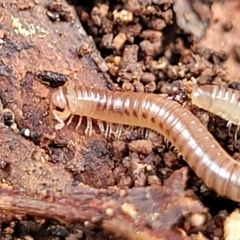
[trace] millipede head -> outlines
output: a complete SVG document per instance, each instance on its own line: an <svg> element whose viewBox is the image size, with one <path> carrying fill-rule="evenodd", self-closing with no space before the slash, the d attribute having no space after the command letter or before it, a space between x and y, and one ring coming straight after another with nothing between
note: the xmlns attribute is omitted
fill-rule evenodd
<svg viewBox="0 0 240 240"><path fill-rule="evenodd" d="M61 86L60 88L53 92L51 97L50 106L50 110L56 120L60 121L60 119L65 120L69 117L70 117L71 113L68 106L68 102L66 97L63 91L63 89Z"/></svg>
<svg viewBox="0 0 240 240"><path fill-rule="evenodd" d="M67 100L63 92L63 90L61 86L59 89L54 92L53 93L51 99L53 105L57 108L64 110L67 106Z"/></svg>
<svg viewBox="0 0 240 240"><path fill-rule="evenodd" d="M213 103L212 102L213 99L212 98L211 85L204 85L200 86L195 86L192 91L191 95L191 99L192 103L200 108L204 109L208 111L210 111L211 108Z"/></svg>

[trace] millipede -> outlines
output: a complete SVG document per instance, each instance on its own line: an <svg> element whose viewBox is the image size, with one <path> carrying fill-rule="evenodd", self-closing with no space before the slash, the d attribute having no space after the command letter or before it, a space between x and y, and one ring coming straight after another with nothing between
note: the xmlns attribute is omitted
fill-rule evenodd
<svg viewBox="0 0 240 240"><path fill-rule="evenodd" d="M230 127L233 124L237 125L237 129L235 135L235 141L237 138L237 132L239 131L240 125L240 91L233 89L225 87L227 86L209 85L205 85L199 86L195 85L192 90L191 95L191 99L192 103L198 107L208 111L224 119L229 123L226 125Z"/></svg>
<svg viewBox="0 0 240 240"><path fill-rule="evenodd" d="M87 117L88 121L87 132L91 131L91 118L101 122L114 123L147 128L154 130L161 134L172 143L176 147L190 167L205 184L209 188L214 190L218 194L235 201L240 201L240 163L236 161L229 155L225 151L203 125L198 118L193 115L192 112L177 102L154 94L130 92L122 92L89 88L84 86L78 87L71 85L65 85L55 90L52 94L50 104L50 110L54 117L58 122L55 129L61 129L65 124L65 120L69 125L75 115L79 116L79 120L77 124L77 129L81 124L83 117ZM205 107L209 109L210 100L203 106L196 101L197 97L197 90L193 93L193 103L201 107ZM223 97L231 99L231 103L235 101L226 94L218 95L218 98ZM234 117L228 119L237 124ZM233 109L238 108L234 105Z"/></svg>

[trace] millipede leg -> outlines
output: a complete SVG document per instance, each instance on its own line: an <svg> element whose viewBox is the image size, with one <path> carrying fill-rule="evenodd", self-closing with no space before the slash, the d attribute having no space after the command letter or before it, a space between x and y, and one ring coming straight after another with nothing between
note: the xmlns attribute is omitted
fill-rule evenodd
<svg viewBox="0 0 240 240"><path fill-rule="evenodd" d="M232 136L231 132L232 122L230 121L229 120L226 126L228 127L228 132L229 136Z"/></svg>
<svg viewBox="0 0 240 240"><path fill-rule="evenodd" d="M145 134L145 129L144 128L140 128L138 131L139 136L140 138L144 138Z"/></svg>
<svg viewBox="0 0 240 240"><path fill-rule="evenodd" d="M112 133L114 136L115 134L113 130L113 126L112 123L106 123L106 124L105 138L110 138Z"/></svg>
<svg viewBox="0 0 240 240"><path fill-rule="evenodd" d="M106 125L105 138L109 137L108 136L109 126L109 123L106 123Z"/></svg>
<svg viewBox="0 0 240 240"><path fill-rule="evenodd" d="M74 117L74 115L71 115L67 123L67 126L70 125L70 124L72 121Z"/></svg>
<svg viewBox="0 0 240 240"><path fill-rule="evenodd" d="M144 139L147 139L149 136L150 130L148 129L146 129L144 135Z"/></svg>
<svg viewBox="0 0 240 240"><path fill-rule="evenodd" d="M55 125L55 129L58 130L63 128L65 124L63 119L60 118L60 116L59 118L57 113L54 109L53 112L53 114L58 123L58 124Z"/></svg>
<svg viewBox="0 0 240 240"><path fill-rule="evenodd" d="M105 130L104 125L102 121L98 120L97 121L97 122L99 129L102 135L103 134L104 136Z"/></svg>
<svg viewBox="0 0 240 240"><path fill-rule="evenodd" d="M118 124L116 131L115 136L116 139L120 139L122 133L123 127L122 125Z"/></svg>
<svg viewBox="0 0 240 240"><path fill-rule="evenodd" d="M112 124L111 123L107 123L106 128L105 134L105 138L110 138L112 131Z"/></svg>
<svg viewBox="0 0 240 240"><path fill-rule="evenodd" d="M92 119L87 117L87 126L85 130L85 135L87 136L91 136L92 132Z"/></svg>
<svg viewBox="0 0 240 240"><path fill-rule="evenodd" d="M109 139L111 136L111 134L115 135L115 133L113 129L113 124L111 123L109 123L110 127L109 128Z"/></svg>
<svg viewBox="0 0 240 240"><path fill-rule="evenodd" d="M76 125L76 129L77 131L80 126L82 122L83 117L81 116L80 115L78 122L77 127Z"/></svg>
<svg viewBox="0 0 240 240"><path fill-rule="evenodd" d="M172 146L171 145L170 141L165 138L164 139L164 143L166 147L166 149L168 149Z"/></svg>
<svg viewBox="0 0 240 240"><path fill-rule="evenodd" d="M234 137L235 139L236 142L237 140L237 135L239 131L240 127L240 125L237 125L237 129L236 129Z"/></svg>
<svg viewBox="0 0 240 240"><path fill-rule="evenodd" d="M126 131L131 131L135 128L132 126L127 126L126 129Z"/></svg>

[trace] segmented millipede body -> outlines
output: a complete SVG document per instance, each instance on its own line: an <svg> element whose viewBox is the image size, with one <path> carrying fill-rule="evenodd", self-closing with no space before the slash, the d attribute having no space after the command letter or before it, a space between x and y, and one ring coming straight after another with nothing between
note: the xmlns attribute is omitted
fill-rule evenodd
<svg viewBox="0 0 240 240"><path fill-rule="evenodd" d="M69 119L73 115L83 116L103 121L148 128L157 131L174 144L181 153L188 164L204 183L219 194L235 201L240 201L240 163L236 161L224 151L220 145L197 118L187 109L183 107L177 102L152 94L128 92L122 92L94 89L83 87L77 88L73 86L63 86L56 90L52 95L50 109L56 120L58 120L61 126L64 126L64 120Z"/></svg>
<svg viewBox="0 0 240 240"><path fill-rule="evenodd" d="M239 126L240 124L240 91L225 87L226 86L208 85L204 85L200 86L194 86L192 91L191 94L191 99L192 103L200 108L201 108L221 117L226 120Z"/></svg>

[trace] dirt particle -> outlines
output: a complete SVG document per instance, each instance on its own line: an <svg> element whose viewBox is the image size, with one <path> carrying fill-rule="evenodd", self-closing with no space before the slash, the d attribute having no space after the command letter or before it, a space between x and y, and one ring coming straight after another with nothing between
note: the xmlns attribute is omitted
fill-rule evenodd
<svg viewBox="0 0 240 240"><path fill-rule="evenodd" d="M149 140L135 140L137 141L133 141L128 144L129 150L139 153L144 154L150 154L152 150L152 142Z"/></svg>
<svg viewBox="0 0 240 240"><path fill-rule="evenodd" d="M231 30L233 27L233 25L231 21L229 20L230 21L225 21L223 24L223 30L227 32Z"/></svg>
<svg viewBox="0 0 240 240"><path fill-rule="evenodd" d="M121 209L123 212L124 213L128 215L133 218L134 217L138 214L137 213L135 210L133 205L128 203L125 203L121 205Z"/></svg>
<svg viewBox="0 0 240 240"><path fill-rule="evenodd" d="M115 211L111 208L108 208L105 210L105 214L110 217L113 216L114 212Z"/></svg>

